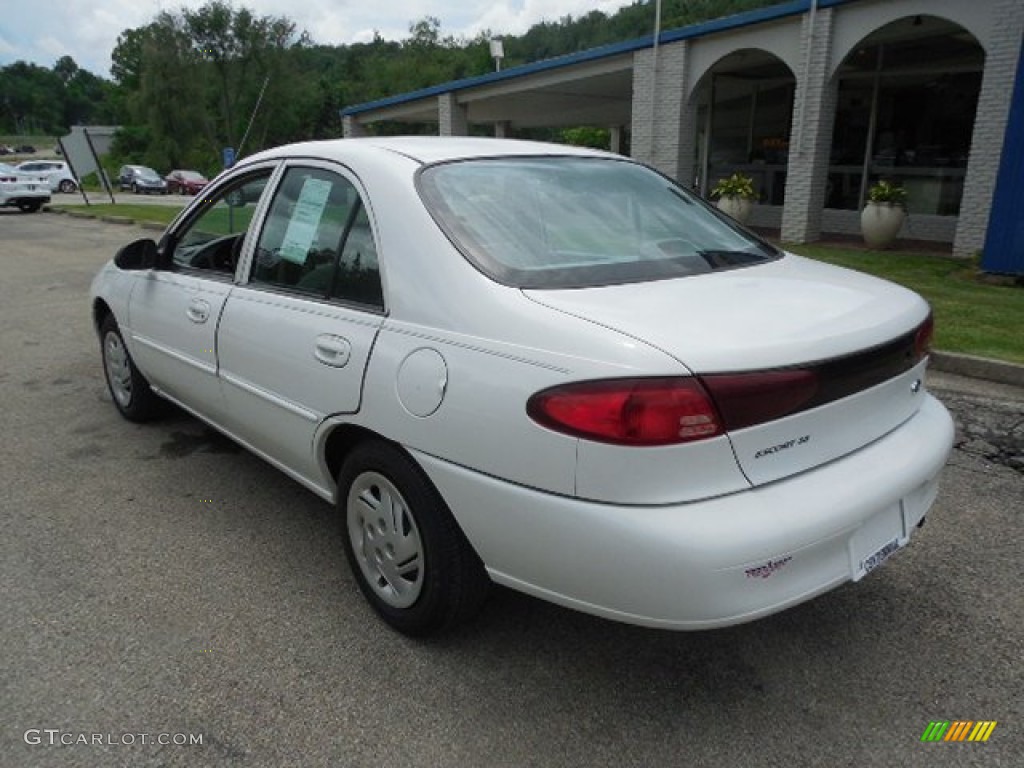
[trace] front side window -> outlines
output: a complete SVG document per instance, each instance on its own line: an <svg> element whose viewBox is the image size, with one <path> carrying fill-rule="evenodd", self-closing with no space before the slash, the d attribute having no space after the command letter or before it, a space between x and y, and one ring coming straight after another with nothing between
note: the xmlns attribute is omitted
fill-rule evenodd
<svg viewBox="0 0 1024 768"><path fill-rule="evenodd" d="M205 270L233 275L245 236L248 230L258 203L272 171L268 169L260 171L218 191L214 196L203 201L200 212L177 237L173 253L174 264L179 267Z"/></svg>
<svg viewBox="0 0 1024 768"><path fill-rule="evenodd" d="M422 169L418 181L420 193L432 215L451 240L478 269L499 282L523 288L556 288L592 286L678 277L755 264L778 257L777 250L729 222L672 181L641 165L616 159L569 157L511 157L436 164Z"/></svg>
<svg viewBox="0 0 1024 768"><path fill-rule="evenodd" d="M257 246L250 283L311 295L319 298L340 300L380 308L383 304L377 250L366 209L355 186L343 176L323 169L294 167L287 171L275 195Z"/></svg>

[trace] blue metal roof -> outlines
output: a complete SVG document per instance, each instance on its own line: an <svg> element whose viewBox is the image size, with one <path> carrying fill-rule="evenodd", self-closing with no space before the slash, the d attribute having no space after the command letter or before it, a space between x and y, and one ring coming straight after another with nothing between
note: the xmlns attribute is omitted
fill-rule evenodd
<svg viewBox="0 0 1024 768"><path fill-rule="evenodd" d="M652 47L654 42L654 34L619 43L611 44L482 75L460 79L402 94L344 108L341 112L341 116L351 116L408 103L441 94L514 79L528 75L607 58ZM814 0L791 0L781 4L745 12L662 32L659 36L659 44L695 38L719 32L731 30L801 14L810 10ZM856 0L818 0L817 7L823 8L841 5Z"/></svg>

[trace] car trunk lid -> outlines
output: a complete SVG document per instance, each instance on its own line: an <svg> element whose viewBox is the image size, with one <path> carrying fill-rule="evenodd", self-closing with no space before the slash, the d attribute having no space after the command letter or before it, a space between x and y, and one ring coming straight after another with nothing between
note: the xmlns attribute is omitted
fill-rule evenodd
<svg viewBox="0 0 1024 768"><path fill-rule="evenodd" d="M923 402L923 363L918 330L929 313L926 303L915 294L892 283L789 255L782 259L759 266L673 280L569 290L526 290L531 300L615 330L661 349L701 379L722 413L738 463L753 485L770 482L843 456L881 437L913 415Z"/></svg>

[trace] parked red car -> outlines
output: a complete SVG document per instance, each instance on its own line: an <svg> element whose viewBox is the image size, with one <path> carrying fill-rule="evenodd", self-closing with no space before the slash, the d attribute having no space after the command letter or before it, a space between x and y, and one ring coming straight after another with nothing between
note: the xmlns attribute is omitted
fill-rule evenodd
<svg viewBox="0 0 1024 768"><path fill-rule="evenodd" d="M174 170L165 177L167 184L169 193L178 193L182 194L195 195L209 183L208 179L199 172L191 170Z"/></svg>

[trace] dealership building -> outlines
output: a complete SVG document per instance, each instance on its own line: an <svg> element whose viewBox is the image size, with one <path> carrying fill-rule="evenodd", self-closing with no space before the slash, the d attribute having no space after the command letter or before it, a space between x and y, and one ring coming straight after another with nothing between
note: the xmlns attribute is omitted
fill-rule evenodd
<svg viewBox="0 0 1024 768"><path fill-rule="evenodd" d="M900 182L908 192L908 215L900 237L948 245L957 256L983 252L983 268L992 272L1024 275L1024 0L795 0L779 5L441 85L347 108L342 113L346 136L360 136L377 121L436 122L443 136L487 132L511 136L518 128L594 126L610 128L611 145L706 194L719 179L738 171L753 178L758 196L750 224L778 232L783 241L802 242L859 233L859 213L871 184L882 178Z"/></svg>

